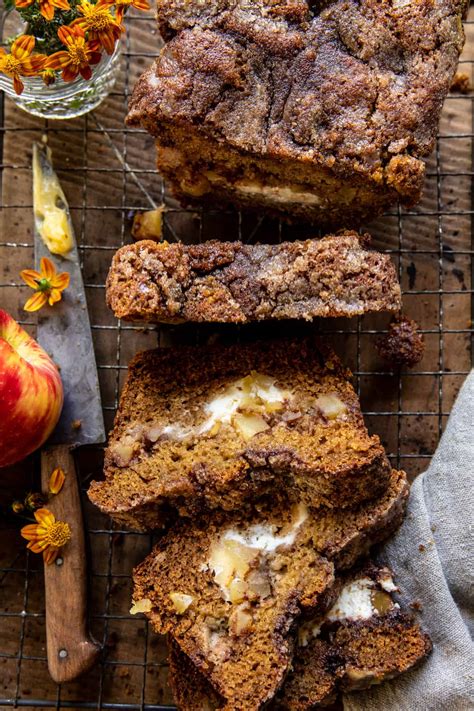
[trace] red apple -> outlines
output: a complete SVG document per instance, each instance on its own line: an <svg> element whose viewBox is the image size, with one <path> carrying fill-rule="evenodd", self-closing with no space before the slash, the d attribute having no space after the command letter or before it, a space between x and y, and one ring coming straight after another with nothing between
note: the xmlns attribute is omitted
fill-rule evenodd
<svg viewBox="0 0 474 711"><path fill-rule="evenodd" d="M20 461L43 444L52 432L59 418L63 403L63 386L57 367L48 355L34 339L6 312L0 309L0 468Z"/></svg>

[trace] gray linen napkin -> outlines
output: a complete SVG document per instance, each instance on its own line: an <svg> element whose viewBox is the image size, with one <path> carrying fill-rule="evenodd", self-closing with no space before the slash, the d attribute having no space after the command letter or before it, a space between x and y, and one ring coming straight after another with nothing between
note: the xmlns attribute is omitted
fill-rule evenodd
<svg viewBox="0 0 474 711"><path fill-rule="evenodd" d="M463 385L436 453L427 471L416 479L412 487L406 520L397 534L383 549L380 558L393 569L403 602L418 601L422 604L421 624L431 636L434 646L431 656L420 667L405 675L364 692L344 696L344 711L472 711L474 707L474 645L471 637L474 626L474 370Z"/></svg>

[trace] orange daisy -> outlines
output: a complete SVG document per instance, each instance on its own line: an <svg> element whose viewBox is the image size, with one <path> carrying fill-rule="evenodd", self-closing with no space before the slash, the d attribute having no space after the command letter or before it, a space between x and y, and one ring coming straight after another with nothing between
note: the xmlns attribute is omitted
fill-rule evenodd
<svg viewBox="0 0 474 711"><path fill-rule="evenodd" d="M22 270L20 275L27 285L34 289L35 293L28 299L23 308L27 311L31 312L39 310L47 303L51 306L62 299L61 293L69 286L70 276L67 272L57 273L54 264L46 256L40 260L40 272L30 269Z"/></svg>
<svg viewBox="0 0 474 711"><path fill-rule="evenodd" d="M97 64L101 58L101 54L98 50L100 45L96 40L92 41L86 41L84 30L77 26L73 28L68 26L61 26L58 31L59 38L66 48L49 56L45 62L45 68L50 69L58 69L62 70L62 77L65 82L72 81L80 74L86 80L90 79L92 75L91 65Z"/></svg>
<svg viewBox="0 0 474 711"><path fill-rule="evenodd" d="M7 53L5 49L0 47L0 72L1 72L13 78L14 89L17 94L21 94L24 88L24 85L20 77L25 76L36 76L42 68L46 56L32 53L35 45L35 37L28 35L22 35L15 40L11 46L10 53Z"/></svg>
<svg viewBox="0 0 474 711"><path fill-rule="evenodd" d="M123 30L121 26L110 12L111 3L106 0L99 0L95 5L87 0L82 0L76 9L83 16L73 21L70 27L80 27L87 35L89 40L98 41L104 48L109 55L113 53L115 45Z"/></svg>
<svg viewBox="0 0 474 711"><path fill-rule="evenodd" d="M54 18L55 8L62 10L69 10L70 6L67 0L38 0L39 4L40 13L47 21L51 21ZM15 4L17 8L26 8L33 4L37 0L15 0Z"/></svg>
<svg viewBox="0 0 474 711"><path fill-rule="evenodd" d="M68 543L71 537L71 531L68 524L61 521L57 521L53 513L44 507L34 512L34 517L38 523L25 526L21 529L21 536L29 541L27 548L36 553L42 553L46 564L52 563L57 557L62 547Z"/></svg>

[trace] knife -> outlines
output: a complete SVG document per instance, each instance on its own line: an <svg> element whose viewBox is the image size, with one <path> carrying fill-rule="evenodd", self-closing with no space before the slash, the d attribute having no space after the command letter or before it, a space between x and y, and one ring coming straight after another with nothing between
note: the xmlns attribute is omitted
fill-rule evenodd
<svg viewBox="0 0 474 711"><path fill-rule="evenodd" d="M87 572L84 531L79 486L76 474L73 453L75 448L105 441L105 434L98 377L89 318L78 252L67 202L51 162L51 154L46 145L33 144L33 197L35 222L34 235L35 262L38 269L42 257L48 257L59 272L66 271L70 273L70 286L62 293L62 299L52 307L46 306L38 314L37 340L59 367L64 389L64 405L59 421L41 454L41 479L43 492L47 494L50 475L56 467L61 467L67 476L60 494L51 498L48 507L58 519L67 522L71 529L71 539L54 563L45 566L46 629L48 668L53 680L58 683L70 681L89 669L97 659L100 649L87 631ZM63 226L68 234L67 255L52 254L45 242L45 224L54 213L54 224ZM43 195L48 195L49 214L41 202Z"/></svg>

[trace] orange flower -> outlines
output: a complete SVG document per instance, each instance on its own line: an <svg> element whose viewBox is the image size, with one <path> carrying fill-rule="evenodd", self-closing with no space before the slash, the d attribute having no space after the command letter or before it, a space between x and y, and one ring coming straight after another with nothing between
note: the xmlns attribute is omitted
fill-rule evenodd
<svg viewBox="0 0 474 711"><path fill-rule="evenodd" d="M26 284L35 290L35 294L28 299L23 308L27 311L31 312L39 310L48 302L51 307L55 303L61 300L61 292L65 290L69 285L70 277L67 272L57 274L54 264L48 258L44 257L40 263L40 272L28 269L21 271L20 275Z"/></svg>
<svg viewBox="0 0 474 711"><path fill-rule="evenodd" d="M36 553L42 553L46 564L50 564L56 559L62 547L68 543L71 537L71 531L68 524L60 521L56 521L54 514L44 507L34 512L34 517L38 523L25 526L21 529L21 536L29 541L27 548Z"/></svg>
<svg viewBox="0 0 474 711"><path fill-rule="evenodd" d="M15 91L18 95L22 93L24 85L20 78L22 76L34 76L42 69L45 58L45 56L38 54L32 54L35 43L35 37L27 35L22 35L12 43L10 53L7 53L4 48L0 48L0 72L12 77Z"/></svg>
<svg viewBox="0 0 474 711"><path fill-rule="evenodd" d="M40 13L47 21L51 21L54 17L55 8L63 10L69 10L70 6L67 0L39 0L39 5ZM37 0L15 0L15 4L17 8L26 8L33 4Z"/></svg>
<svg viewBox="0 0 474 711"><path fill-rule="evenodd" d="M87 35L89 40L98 41L105 49L109 55L113 53L116 43L120 36L123 29L113 16L110 11L111 4L106 0L99 0L95 5L87 0L82 0L81 4L77 5L77 10L83 17L76 19L71 25L71 27L80 27Z"/></svg>
<svg viewBox="0 0 474 711"><path fill-rule="evenodd" d="M61 490L64 484L65 480L65 475L63 469L59 468L54 469L50 477L49 484L49 494L57 495Z"/></svg>
<svg viewBox="0 0 474 711"><path fill-rule="evenodd" d="M66 50L60 51L53 54L48 57L45 62L45 68L52 69L62 69L62 79L67 82L72 81L80 74L86 80L90 79L92 75L91 65L97 64L101 60L101 55L98 50L100 45L97 41L86 41L84 31L78 26L72 28L68 26L61 26L58 31L58 35L62 43L66 46Z"/></svg>
<svg viewBox="0 0 474 711"><path fill-rule="evenodd" d="M151 9L150 3L146 0L115 0L115 3L109 3L115 5L116 15L117 20L120 24L122 22L124 14L129 7L133 7L139 10L145 11Z"/></svg>

